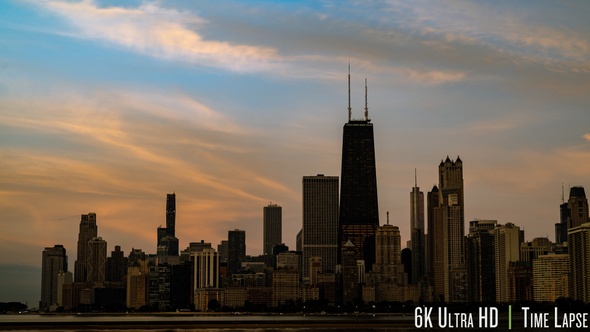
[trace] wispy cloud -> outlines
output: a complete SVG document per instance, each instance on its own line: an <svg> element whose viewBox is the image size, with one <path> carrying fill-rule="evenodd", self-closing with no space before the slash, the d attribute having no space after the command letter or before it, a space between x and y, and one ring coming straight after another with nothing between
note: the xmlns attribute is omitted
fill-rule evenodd
<svg viewBox="0 0 590 332"><path fill-rule="evenodd" d="M101 40L111 44L131 49L140 53L164 59L180 60L205 66L212 66L240 72L273 68L280 59L274 48L231 43L223 41L206 39L198 30L208 23L205 20L190 12L164 8L156 2L146 3L136 8L110 7L100 7L92 0L85 0L78 2L51 0L40 3L43 7L65 19L72 25L73 29L65 33L77 37Z"/></svg>
<svg viewBox="0 0 590 332"><path fill-rule="evenodd" d="M588 133L584 135L584 138L586 141L590 141L590 133Z"/></svg>

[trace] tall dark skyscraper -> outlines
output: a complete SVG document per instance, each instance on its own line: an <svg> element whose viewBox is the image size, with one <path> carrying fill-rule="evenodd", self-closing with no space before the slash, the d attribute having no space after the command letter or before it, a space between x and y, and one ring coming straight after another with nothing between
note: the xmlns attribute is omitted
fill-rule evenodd
<svg viewBox="0 0 590 332"><path fill-rule="evenodd" d="M58 273L67 271L67 262L66 249L61 245L56 245L53 247L48 247L43 251L42 258L42 269L41 292L41 300L39 306L40 309L47 309L53 304L57 303L58 297L57 291L58 289Z"/></svg>
<svg viewBox="0 0 590 332"><path fill-rule="evenodd" d="M175 236L175 224L176 208L176 204L175 193L171 194L167 194L166 209L166 234L170 236Z"/></svg>
<svg viewBox="0 0 590 332"><path fill-rule="evenodd" d="M175 237L175 227L176 205L176 198L175 193L171 194L167 194L166 205L166 228L160 227L157 228L157 246L166 246L166 254L170 256L178 256L179 249L178 238Z"/></svg>
<svg viewBox="0 0 590 332"><path fill-rule="evenodd" d="M241 269L241 264L245 262L246 256L246 231L236 229L228 231L228 272L231 274L238 273Z"/></svg>
<svg viewBox="0 0 590 332"><path fill-rule="evenodd" d="M568 208L569 212L567 220L567 229L580 226L584 223L590 222L589 213L589 207L587 198L585 192L584 188L580 186L577 186L570 188L570 193L568 201Z"/></svg>
<svg viewBox="0 0 590 332"><path fill-rule="evenodd" d="M273 246L282 243L282 207L275 204L270 204L263 208L263 255L272 255L272 250Z"/></svg>
<svg viewBox="0 0 590 332"><path fill-rule="evenodd" d="M365 117L361 120L352 120L350 104L350 72L349 75L349 93L348 122L344 125L343 133L340 204L339 222L340 226L339 242L341 251L349 240L354 246L355 253L358 260L365 260L365 266L368 270L375 261L375 231L379 225L377 185L373 125L368 117L368 110L367 103L365 103Z"/></svg>
<svg viewBox="0 0 590 332"><path fill-rule="evenodd" d="M424 194L417 185L417 176L415 176L415 185L412 189L410 196L411 245L412 263L411 283L419 283L426 272L426 257L425 248L424 225Z"/></svg>
<svg viewBox="0 0 590 332"><path fill-rule="evenodd" d="M79 234L77 246L77 257L74 268L75 268L74 281L77 282L86 282L88 271L87 262L90 255L88 244L89 241L97 236L97 228L96 213L89 213L86 215L81 215L81 219L79 229Z"/></svg>

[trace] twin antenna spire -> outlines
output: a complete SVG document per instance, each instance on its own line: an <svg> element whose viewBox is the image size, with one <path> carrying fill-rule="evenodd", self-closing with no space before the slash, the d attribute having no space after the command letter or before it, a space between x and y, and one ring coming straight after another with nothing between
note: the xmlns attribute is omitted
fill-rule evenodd
<svg viewBox="0 0 590 332"><path fill-rule="evenodd" d="M348 68L348 121L349 123L352 119L351 102L351 90L350 85L351 87L350 72L350 63L349 61ZM369 121L368 114L368 95L367 80L365 77L365 114L364 112L365 121Z"/></svg>

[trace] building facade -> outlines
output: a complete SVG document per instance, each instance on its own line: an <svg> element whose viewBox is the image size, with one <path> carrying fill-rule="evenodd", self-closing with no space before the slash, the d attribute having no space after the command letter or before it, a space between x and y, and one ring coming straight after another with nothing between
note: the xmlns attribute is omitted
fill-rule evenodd
<svg viewBox="0 0 590 332"><path fill-rule="evenodd" d="M570 266L570 296L575 300L582 301L586 303L590 303L590 223L585 223L577 227L574 227L568 230L568 239Z"/></svg>
<svg viewBox="0 0 590 332"><path fill-rule="evenodd" d="M41 288L41 299L39 305L39 310L44 310L49 309L51 305L58 304L58 275L67 271L67 260L66 249L61 245L56 245L53 247L49 247L45 248L42 254Z"/></svg>
<svg viewBox="0 0 590 332"><path fill-rule="evenodd" d="M95 213L89 213L85 215L81 215L81 222L80 220L77 248L77 256L74 267L74 282L87 282L87 263L89 255L88 242L93 238L97 237L97 221Z"/></svg>
<svg viewBox="0 0 590 332"><path fill-rule="evenodd" d="M339 221L340 225L340 236L339 243L341 252L348 241L353 242L356 258L360 260L365 260L366 266L370 267L374 262L375 245L374 240L375 231L379 224L376 167L373 125L368 117L368 110L366 106L364 120L352 120L350 104L350 73L348 77L349 89L348 121L343 128L343 136L341 174L340 205Z"/></svg>
<svg viewBox="0 0 590 332"><path fill-rule="evenodd" d="M275 204L270 204L263 208L263 255L272 255L272 249L274 245L282 243L282 207Z"/></svg>
<svg viewBox="0 0 590 332"><path fill-rule="evenodd" d="M325 176L321 174L315 176L304 176L302 181L303 191L303 222L301 236L304 266L303 269L303 276L308 276L308 263L312 257L321 257L322 270L327 271L334 271L337 264L338 256L338 233L339 229L338 222L338 191L339 181L337 176Z"/></svg>

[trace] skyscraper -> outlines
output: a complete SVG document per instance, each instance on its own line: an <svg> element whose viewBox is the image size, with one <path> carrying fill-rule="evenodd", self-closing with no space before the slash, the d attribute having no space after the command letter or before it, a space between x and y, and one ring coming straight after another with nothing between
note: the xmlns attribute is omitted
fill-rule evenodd
<svg viewBox="0 0 590 332"><path fill-rule="evenodd" d="M580 186L575 186L570 189L570 193L568 201L568 208L569 212L567 220L567 227L568 229L582 225L584 223L590 222L588 201L586 197L584 188Z"/></svg>
<svg viewBox="0 0 590 332"><path fill-rule="evenodd" d="M166 234L170 236L175 236L175 224L176 218L175 220L176 212L176 200L175 193L171 194L167 194L166 207Z"/></svg>
<svg viewBox="0 0 590 332"><path fill-rule="evenodd" d="M303 276L307 276L310 258L319 256L323 271L334 271L337 263L338 253L338 188L339 182L337 176L326 176L320 174L316 176L304 176L302 181L303 183L303 217L302 238L303 264Z"/></svg>
<svg viewBox="0 0 590 332"><path fill-rule="evenodd" d="M242 262L245 262L246 254L246 234L244 230L234 229L236 230L228 230L228 273L233 274L238 273L241 269Z"/></svg>
<svg viewBox="0 0 590 332"><path fill-rule="evenodd" d="M504 225L497 226L494 231L494 241L496 253L495 274L496 272L496 301L500 303L504 303L509 301L508 281L508 271L509 263L520 261L520 228L511 223L508 223Z"/></svg>
<svg viewBox="0 0 590 332"><path fill-rule="evenodd" d="M465 240L466 250L466 260L468 268L468 302L484 302L488 303L496 301L495 251L493 230L498 221L495 220L474 220L470 222L470 228L469 233Z"/></svg>
<svg viewBox="0 0 590 332"><path fill-rule="evenodd" d="M375 246L375 231L379 224L376 170L373 125L368 117L368 108L365 102L365 117L361 120L352 120L350 104L350 72L349 75L349 95L348 120L343 129L343 137L341 175L340 210L339 220L340 224L340 238L339 242L341 251L349 240L354 245L346 248L354 248L357 259L364 260L367 268L374 264Z"/></svg>
<svg viewBox="0 0 590 332"><path fill-rule="evenodd" d="M61 245L56 245L53 247L46 247L42 254L42 267L41 290L41 300L39 304L39 310L48 309L53 304L58 302L58 274L67 271L67 262L66 249Z"/></svg>
<svg viewBox="0 0 590 332"><path fill-rule="evenodd" d="M568 239L570 266L570 296L575 300L582 301L586 303L590 303L590 223L586 223L568 230Z"/></svg>
<svg viewBox="0 0 590 332"><path fill-rule="evenodd" d="M87 269L87 282L104 282L106 278L107 245L107 242L100 237L95 237L90 239L87 244L88 248Z"/></svg>
<svg viewBox="0 0 590 332"><path fill-rule="evenodd" d="M76 282L87 282L87 263L89 255L88 241L97 236L97 228L96 213L89 213L85 215L81 215L81 220L79 228L79 233L77 247L77 257L74 268L75 269L74 280Z"/></svg>
<svg viewBox="0 0 590 332"><path fill-rule="evenodd" d="M458 157L454 162L447 156L446 160L441 162L439 166L439 187L438 207L433 208L434 244L439 244L439 248L435 247L434 274L434 285L435 297L446 302L467 302L467 270L465 262L464 239L464 201L462 160Z"/></svg>
<svg viewBox="0 0 590 332"><path fill-rule="evenodd" d="M424 238L424 194L417 185L417 178L415 175L415 184L410 194L410 209L411 235L412 271L412 278L411 283L418 283L426 273L426 265L425 267L426 258Z"/></svg>
<svg viewBox="0 0 590 332"><path fill-rule="evenodd" d="M282 207L275 204L270 204L263 208L263 255L272 255L272 249L274 245L282 243Z"/></svg>
<svg viewBox="0 0 590 332"><path fill-rule="evenodd" d="M178 239L175 235L176 198L175 193L171 194L167 194L166 203L166 228L160 227L157 228L157 247L164 246L165 248L165 254L168 256L178 256L179 252L179 246Z"/></svg>
<svg viewBox="0 0 590 332"><path fill-rule="evenodd" d="M438 213L435 214L435 209L438 209L439 201L439 191L436 185L427 194L427 214L428 238L427 236L428 243L427 247L428 253L428 267L427 271L430 283L433 288L434 295L437 300L444 294L443 280L442 275L442 224L440 219L442 216Z"/></svg>

